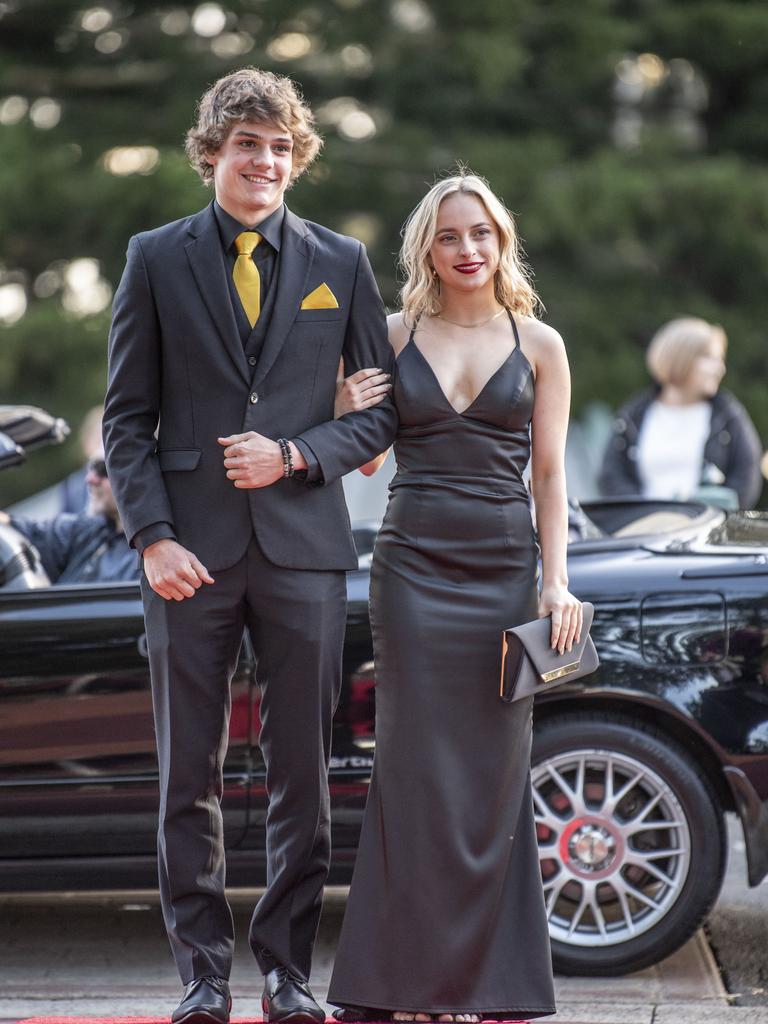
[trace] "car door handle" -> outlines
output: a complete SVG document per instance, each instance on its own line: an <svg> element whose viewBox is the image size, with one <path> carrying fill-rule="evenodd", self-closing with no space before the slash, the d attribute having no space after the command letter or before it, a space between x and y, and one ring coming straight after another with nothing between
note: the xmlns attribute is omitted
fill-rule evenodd
<svg viewBox="0 0 768 1024"><path fill-rule="evenodd" d="M137 648L139 653L142 658L148 659L149 655L148 650L148 644L147 640L146 633L144 633L137 639Z"/></svg>

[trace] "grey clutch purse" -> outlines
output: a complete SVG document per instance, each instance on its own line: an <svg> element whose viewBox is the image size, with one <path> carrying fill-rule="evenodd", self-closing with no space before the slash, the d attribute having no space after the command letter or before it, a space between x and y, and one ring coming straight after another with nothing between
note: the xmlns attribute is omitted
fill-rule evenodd
<svg viewBox="0 0 768 1024"><path fill-rule="evenodd" d="M551 616L542 618L502 631L502 660L500 694L501 700L508 703L549 689L558 684L575 680L593 672L599 666L599 659L589 632L593 619L594 609L591 603L583 601L581 638L578 644L574 643L571 651L566 651L561 655L550 647L551 627Z"/></svg>

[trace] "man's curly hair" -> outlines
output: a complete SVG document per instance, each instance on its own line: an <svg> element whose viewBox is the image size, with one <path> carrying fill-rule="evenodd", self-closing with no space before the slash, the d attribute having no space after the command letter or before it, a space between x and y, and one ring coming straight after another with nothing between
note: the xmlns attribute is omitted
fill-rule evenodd
<svg viewBox="0 0 768 1024"><path fill-rule="evenodd" d="M190 162L205 184L213 182L213 168L206 158L206 154L220 149L235 123L246 121L260 122L285 130L293 138L293 163L290 181L291 185L307 170L318 154L323 142L314 127L314 116L292 79L252 67L247 67L231 73L218 80L202 97L198 106L196 123L186 134L185 149Z"/></svg>

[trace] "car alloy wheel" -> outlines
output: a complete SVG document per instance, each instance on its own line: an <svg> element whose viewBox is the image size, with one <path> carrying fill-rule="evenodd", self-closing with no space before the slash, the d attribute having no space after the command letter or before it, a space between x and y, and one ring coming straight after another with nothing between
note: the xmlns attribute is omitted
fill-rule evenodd
<svg viewBox="0 0 768 1024"><path fill-rule="evenodd" d="M551 937L569 944L588 947L614 945L651 929L663 918L679 896L689 870L691 838L686 816L677 798L658 773L634 757L608 750L576 749L536 765L532 773L534 807L542 875Z"/></svg>
<svg viewBox="0 0 768 1024"><path fill-rule="evenodd" d="M727 855L723 810L711 778L712 765L694 745L682 746L681 726L675 735L659 726L632 715L633 707L627 704L622 713L606 710L561 709L551 705L535 711L532 759L533 802L554 966L565 975L618 975L654 964L680 947L699 928L719 894Z"/></svg>

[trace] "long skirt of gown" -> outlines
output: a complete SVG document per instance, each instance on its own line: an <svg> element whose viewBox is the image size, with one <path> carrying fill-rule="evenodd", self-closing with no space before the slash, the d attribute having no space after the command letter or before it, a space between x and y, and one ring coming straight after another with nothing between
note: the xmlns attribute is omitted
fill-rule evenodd
<svg viewBox="0 0 768 1024"><path fill-rule="evenodd" d="M472 1013L511 1018L544 1016L555 1012L550 952L534 825L529 766L532 710L530 699L506 704L499 699L501 629L537 617L537 550L524 489L512 494L474 486L405 483L394 489L375 550L371 583L371 613L376 669L376 738L375 761L355 870L328 998L333 1004L405 1011Z"/></svg>

